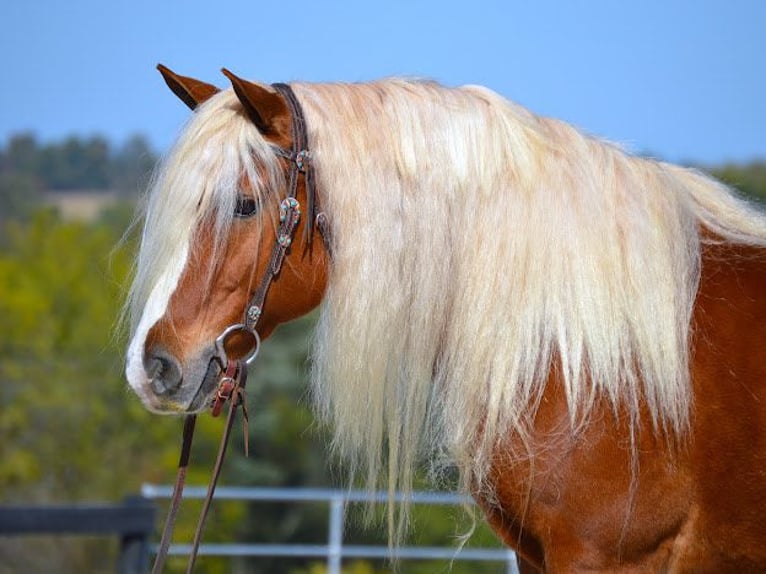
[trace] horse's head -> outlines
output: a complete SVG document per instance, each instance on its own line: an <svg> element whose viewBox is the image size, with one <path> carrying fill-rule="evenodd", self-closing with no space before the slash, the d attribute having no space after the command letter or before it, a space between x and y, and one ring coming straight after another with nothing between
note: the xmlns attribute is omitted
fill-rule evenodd
<svg viewBox="0 0 766 574"><path fill-rule="evenodd" d="M221 92L214 86L175 74L159 65L160 72L173 92L196 113L157 175L147 203L141 247L128 307L133 326L126 371L129 383L148 408L157 412L195 412L206 408L215 389L225 356L235 359L250 354L255 343L249 328L256 329L262 339L268 336L278 324L303 315L320 302L326 286L328 256L323 241L312 241L314 216L307 174L295 157L303 127L296 129L295 109L283 92L245 81L224 70L234 89ZM284 224L280 224L280 202L293 194L303 212L300 221L291 210L286 216L299 220L287 239L283 236ZM281 241L286 258L281 268L273 264ZM240 324L248 328L236 329L216 346L216 341L229 326ZM260 314L257 318L251 308L260 295Z"/></svg>

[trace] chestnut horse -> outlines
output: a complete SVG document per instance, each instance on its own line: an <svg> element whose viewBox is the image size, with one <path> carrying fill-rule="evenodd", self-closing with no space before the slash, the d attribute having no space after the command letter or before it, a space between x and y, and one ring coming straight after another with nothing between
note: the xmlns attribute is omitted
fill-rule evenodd
<svg viewBox="0 0 766 574"><path fill-rule="evenodd" d="M192 413L208 409L220 372L215 340L229 325L242 323L245 309L269 272L279 234L278 206L292 186L303 216L260 308L256 331L265 339L278 325L321 307L313 350L312 388L317 414L334 428L334 449L370 488L411 491L413 472L426 460L432 468L457 467L461 487L473 495L497 534L518 553L526 570L552 572L766 572L766 217L719 183L695 171L628 154L556 120L538 117L482 87L445 88L434 83L395 79L363 84L292 84L293 105L284 90L246 81L224 70L234 87L226 90L159 68L169 86L195 113L156 175L144 215L144 232L127 309L133 323L126 377L145 405L157 413ZM303 111L308 149L295 170L296 111ZM249 353L247 340L225 341L231 355ZM388 512L394 538L407 519Z"/></svg>

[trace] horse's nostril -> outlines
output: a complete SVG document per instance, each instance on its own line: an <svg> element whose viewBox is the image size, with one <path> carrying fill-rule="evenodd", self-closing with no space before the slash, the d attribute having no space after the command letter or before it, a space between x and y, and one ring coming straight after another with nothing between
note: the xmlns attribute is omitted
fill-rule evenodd
<svg viewBox="0 0 766 574"><path fill-rule="evenodd" d="M180 364L175 357L163 349L159 348L154 348L145 356L144 363L144 367L149 378L151 387L154 392L159 396L170 394L179 388L182 381L182 377Z"/></svg>

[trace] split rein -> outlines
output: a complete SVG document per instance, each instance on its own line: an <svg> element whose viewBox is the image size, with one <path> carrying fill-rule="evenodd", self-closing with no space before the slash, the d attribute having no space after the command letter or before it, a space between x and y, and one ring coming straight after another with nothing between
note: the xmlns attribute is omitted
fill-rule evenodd
<svg viewBox="0 0 766 574"><path fill-rule="evenodd" d="M243 322L227 327L215 341L217 355L213 360L219 363L221 370L218 386L211 405L211 414L215 417L220 415L226 402L230 402L224 429L207 491L200 514L187 564L187 574L193 571L205 523L226 453L237 407L242 406L244 430L245 454L248 455L248 415L245 403L245 388L249 365L253 363L260 349L260 339L255 328L262 314L263 306L269 288L281 269L282 263L293 240L301 215L300 205L296 197L299 177L303 174L308 206L308 217L306 227L306 239L310 243L315 222L329 249L328 236L323 215L319 213L318 204L310 161L306 124L301 107L291 88L285 84L273 84L274 89L282 95L290 108L292 119L292 150L272 146L277 155L291 162L287 194L280 206L280 221L275 242L269 264L263 277L246 308ZM195 413L185 416L182 445L176 480L160 543L151 574L161 574L169 552L174 525L180 508L189 460L196 419ZM228 358L225 347L226 342L231 335L244 333L253 339L251 350L245 357L234 360Z"/></svg>
<svg viewBox="0 0 766 574"><path fill-rule="evenodd" d="M248 414L245 402L245 388L248 366L257 356L261 343L254 330L256 344L246 360L226 360L211 407L211 414L215 417L219 416L226 401L230 401L229 408L214 467L197 524L187 565L187 573L191 573L195 563L206 520L223 464L237 408L241 404L243 412L245 455L249 455L248 436ZM196 421L196 414L186 415L184 422L182 445L177 474L170 505L166 519L161 540L151 574L159 574L163 571L165 561L168 555L174 526L180 507L191 450L192 442ZM216 341L216 347L222 350L223 344L230 333L241 329L244 325L233 325L225 330Z"/></svg>

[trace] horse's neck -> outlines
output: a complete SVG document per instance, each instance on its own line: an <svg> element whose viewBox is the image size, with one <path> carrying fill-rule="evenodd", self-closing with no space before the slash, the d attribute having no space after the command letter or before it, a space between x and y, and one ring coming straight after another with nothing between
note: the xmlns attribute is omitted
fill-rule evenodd
<svg viewBox="0 0 766 574"><path fill-rule="evenodd" d="M766 496L764 481L743 482L737 492L722 486L734 477L747 477L753 460L766 460L766 442L752 443L766 425L766 249L721 243L704 245L701 278L692 324L691 375L694 397L689 435L673 441L655 432L647 409L642 407L640 424L631 430L629 418L613 410L607 400L598 400L587 425L576 433L571 430L564 389L554 368L534 419L530 441L522 443L511 438L498 451L491 474L494 490L492 496L478 497L492 525L505 540L534 562L555 562L557 555L573 561L582 548L566 546L572 532L589 532L590 539L607 548L619 548L623 556L644 553L656 543L658 530L672 540L683 528L704 529L694 518L700 511L700 489L709 485L719 506L702 509L706 512L752 504ZM653 560L661 560L658 554L647 553L646 564L655 570ZM575 535L571 542L580 543Z"/></svg>

